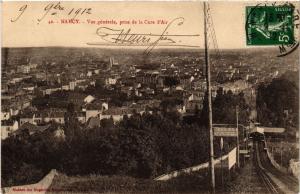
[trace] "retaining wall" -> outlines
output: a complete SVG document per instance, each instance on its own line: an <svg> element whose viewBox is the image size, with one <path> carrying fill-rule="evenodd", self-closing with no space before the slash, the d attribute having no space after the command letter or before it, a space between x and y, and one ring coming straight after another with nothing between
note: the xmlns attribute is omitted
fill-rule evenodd
<svg viewBox="0 0 300 194"><path fill-rule="evenodd" d="M267 153L267 155L270 161L275 168L284 173L288 173L288 172L287 168L283 167L276 162L273 156L269 151L269 150L266 140L265 142L265 146Z"/></svg>
<svg viewBox="0 0 300 194"><path fill-rule="evenodd" d="M154 180L165 181L176 177L183 174L198 171L202 169L208 168L209 166L209 162L207 162L198 165L183 169L170 172L171 173L164 174L160 176L155 178ZM221 157L222 159L222 160L226 160L228 158L228 154L227 154L214 160L214 163L215 165L221 162Z"/></svg>

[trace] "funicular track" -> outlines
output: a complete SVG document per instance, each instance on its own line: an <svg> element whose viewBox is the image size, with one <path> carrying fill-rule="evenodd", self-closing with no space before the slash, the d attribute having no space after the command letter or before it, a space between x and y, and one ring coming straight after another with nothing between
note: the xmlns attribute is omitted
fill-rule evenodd
<svg viewBox="0 0 300 194"><path fill-rule="evenodd" d="M268 156L265 149L265 143L261 141L262 142L258 142L258 152L260 156L260 160L262 164L263 167L276 178L283 184L288 191L283 191L286 193L298 193L299 191L299 185L298 180L294 177L286 173L280 171L272 165Z"/></svg>
<svg viewBox="0 0 300 194"><path fill-rule="evenodd" d="M267 172L267 170L262 166L261 159L259 152L258 142L256 142L255 145L254 159L254 163L256 167L258 174L261 180L265 186L266 190L266 192L276 194L283 193L282 190L281 192L277 186L268 175Z"/></svg>

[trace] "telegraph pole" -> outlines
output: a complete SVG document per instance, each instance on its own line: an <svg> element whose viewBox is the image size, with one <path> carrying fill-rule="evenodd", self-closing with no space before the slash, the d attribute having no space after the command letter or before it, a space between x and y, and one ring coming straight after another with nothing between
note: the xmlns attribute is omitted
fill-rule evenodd
<svg viewBox="0 0 300 194"><path fill-rule="evenodd" d="M282 139L280 144L281 146L280 147L280 151L281 161L280 159L281 163L281 166L283 166L282 161L283 163L283 157L282 159L283 153L282 155L282 150L283 146L282 148L282 142L283 144Z"/></svg>
<svg viewBox="0 0 300 194"><path fill-rule="evenodd" d="M236 128L237 132L237 164L238 168L240 168L239 153L239 129L238 131L239 119L238 121L239 113L238 106L236 106L236 121L237 127L236 125L237 130Z"/></svg>
<svg viewBox="0 0 300 194"><path fill-rule="evenodd" d="M210 68L208 52L207 37L207 8L205 0L204 3L204 37L205 55L206 75L207 90L208 98L208 108L209 120L208 125L209 129L210 147L210 166L211 186L211 192L214 193L215 193L215 180L214 161L214 157L213 142L213 138L212 119L212 108L211 89L211 82L210 84L211 79L210 72Z"/></svg>

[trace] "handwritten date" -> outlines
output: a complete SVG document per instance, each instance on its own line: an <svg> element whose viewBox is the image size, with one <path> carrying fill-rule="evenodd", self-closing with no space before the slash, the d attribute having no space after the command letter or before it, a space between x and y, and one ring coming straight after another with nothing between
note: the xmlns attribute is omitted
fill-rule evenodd
<svg viewBox="0 0 300 194"><path fill-rule="evenodd" d="M52 3L48 3L42 10L41 16L38 18L37 19L38 22L40 22L46 18L47 16L63 14L68 14L66 15L70 16L70 19L74 19L77 17L84 15L88 15L92 14L92 8L77 8L71 7L71 8L63 6L61 2L50 2ZM27 4L25 4L20 7L16 16L16 17L11 19L11 22L15 22L18 21L29 7Z"/></svg>

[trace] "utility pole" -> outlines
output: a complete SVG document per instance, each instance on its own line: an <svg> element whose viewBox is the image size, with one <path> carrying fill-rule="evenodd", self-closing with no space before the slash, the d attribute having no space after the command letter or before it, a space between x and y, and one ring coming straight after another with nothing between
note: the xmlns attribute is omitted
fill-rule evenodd
<svg viewBox="0 0 300 194"><path fill-rule="evenodd" d="M204 37L205 55L206 75L207 90L208 98L208 108L209 120L208 125L209 129L210 147L210 166L211 186L211 192L214 193L215 193L215 180L214 161L214 157L213 142L213 138L212 119L212 106L211 91L211 87L210 78L211 80L210 72L210 68L208 51L207 36L207 8L205 0L203 3L204 5L204 10L203 8L204 14Z"/></svg>
<svg viewBox="0 0 300 194"><path fill-rule="evenodd" d="M224 186L223 171L223 162L222 158L223 154L223 137L221 137L220 141L221 155L221 174L222 178L221 176L222 184L222 190L224 190Z"/></svg>
<svg viewBox="0 0 300 194"><path fill-rule="evenodd" d="M282 155L283 157L282 148L283 150L282 142L283 144L282 139L280 145L281 145L280 148L280 155L281 161L280 159L281 163L280 161L281 165L282 167L283 165L282 163L283 161Z"/></svg>
<svg viewBox="0 0 300 194"><path fill-rule="evenodd" d="M238 113L239 114L238 106L236 106L236 119L237 127L236 125L237 135L237 164L238 168L240 168L239 153L239 132L238 128L239 122L238 117L239 117Z"/></svg>

